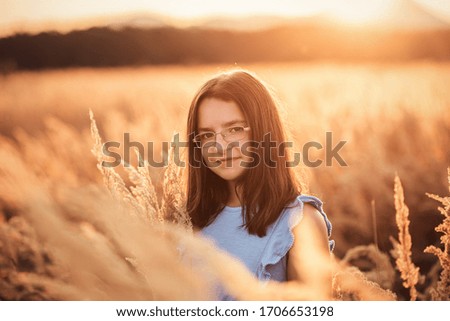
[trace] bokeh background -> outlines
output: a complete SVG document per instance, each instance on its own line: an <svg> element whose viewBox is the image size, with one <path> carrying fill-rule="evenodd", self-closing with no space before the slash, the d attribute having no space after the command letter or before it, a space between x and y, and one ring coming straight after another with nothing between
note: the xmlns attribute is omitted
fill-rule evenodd
<svg viewBox="0 0 450 321"><path fill-rule="evenodd" d="M323 199L324 208L333 224L333 237L336 241L335 256L342 258L351 247L374 243L386 254L393 248L389 237L397 235L393 194L394 176L398 173L405 191L405 201L410 209L413 260L425 276L436 263L436 257L422 252L427 245L439 245L441 235L433 230L444 219L437 210L438 203L426 196L426 192L441 195L448 195L447 168L450 164L450 2L435 0L404 0L230 1L173 0L169 1L62 1L0 0L0 133L2 139L12 141L31 170L39 177L56 185L63 183L79 187L102 183L102 178L96 167L96 159L90 152L93 142L89 132L89 108L93 111L103 139L123 142L123 133L128 132L133 140L143 143L154 142L156 159L161 155L161 142L170 140L174 131L184 135L188 108L195 91L215 73L237 67L250 69L273 87L282 103L281 113L292 135L296 152L307 142L316 141L325 146L325 132L333 132L333 145L342 140L347 141L340 154L349 166L341 166L335 161L329 166L305 168L309 190L304 191ZM4 228L19 211L5 196L8 192L0 189L0 223ZM161 180L161 169L149 168L154 181ZM324 159L323 149L310 156Z"/></svg>

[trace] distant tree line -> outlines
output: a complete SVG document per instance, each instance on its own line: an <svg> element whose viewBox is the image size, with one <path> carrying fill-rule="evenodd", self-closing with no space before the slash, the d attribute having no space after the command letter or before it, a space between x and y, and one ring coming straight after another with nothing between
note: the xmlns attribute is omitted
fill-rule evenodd
<svg viewBox="0 0 450 321"><path fill-rule="evenodd" d="M248 32L192 28L182 29L167 27L149 29L125 28L118 30L102 27L62 34L54 32L46 32L35 35L19 34L0 39L0 67L14 69L35 69L81 67L102 67L177 64L230 63L300 61L321 59L332 60L368 60L391 61L421 59L446 60L450 59L450 30L432 31L400 31L336 28L302 25L304 26L284 26L266 30Z"/></svg>

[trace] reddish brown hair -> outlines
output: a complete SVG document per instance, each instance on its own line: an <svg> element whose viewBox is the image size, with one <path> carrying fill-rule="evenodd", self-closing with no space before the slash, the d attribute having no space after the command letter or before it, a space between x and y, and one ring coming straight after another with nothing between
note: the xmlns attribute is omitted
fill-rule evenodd
<svg viewBox="0 0 450 321"><path fill-rule="evenodd" d="M205 98L214 98L226 101L234 101L242 111L251 129L251 141L262 142L265 134L270 133L271 141L276 142L277 148L271 148L271 160L276 161L276 166L269 167L262 161L258 166L248 168L235 184L242 187L242 196L240 200L243 207L243 215L245 215L245 226L250 234L265 236L267 227L277 219L284 208L300 194L302 187L297 183L292 169L286 166L288 154L284 146L278 148L279 144L285 141L286 135L279 116L277 103L266 85L254 75L245 70L236 70L229 72L222 73L206 82L196 94L191 104L187 120L188 150L188 158L189 164L187 182L187 210L192 220L194 226L200 229L210 224L224 208L229 197L229 191L226 181L211 171L202 161L201 150L192 142L192 138L197 134L198 110L201 103ZM262 160L268 157L267 150L261 146L255 151Z"/></svg>

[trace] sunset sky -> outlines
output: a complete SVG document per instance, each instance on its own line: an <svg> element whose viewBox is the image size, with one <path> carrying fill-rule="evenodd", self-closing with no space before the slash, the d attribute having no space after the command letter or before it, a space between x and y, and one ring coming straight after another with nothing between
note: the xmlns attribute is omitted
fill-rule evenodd
<svg viewBox="0 0 450 321"><path fill-rule="evenodd" d="M245 1L241 0L211 0L207 1L195 0L167 0L163 1L151 0L79 0L75 1L63 0L0 0L0 35L18 31L28 31L43 30L63 27L70 28L87 26L104 21L112 17L134 13L153 13L181 19L192 19L210 16L280 15L285 16L306 16L319 13L327 13L340 19L352 22L363 22L378 15L382 15L394 1L414 1L412 0L274 0ZM415 0L433 14L450 23L450 0Z"/></svg>

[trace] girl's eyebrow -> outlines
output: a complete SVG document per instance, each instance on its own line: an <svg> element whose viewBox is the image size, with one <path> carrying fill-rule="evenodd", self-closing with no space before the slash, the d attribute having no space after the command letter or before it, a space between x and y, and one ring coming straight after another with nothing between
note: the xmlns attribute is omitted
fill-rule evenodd
<svg viewBox="0 0 450 321"><path fill-rule="evenodd" d="M230 127L230 126L241 123L246 123L246 121L244 120L231 120L233 121L229 121L222 124L221 125L222 128ZM207 128L198 128L199 131L213 131L213 129L209 128L205 127Z"/></svg>

